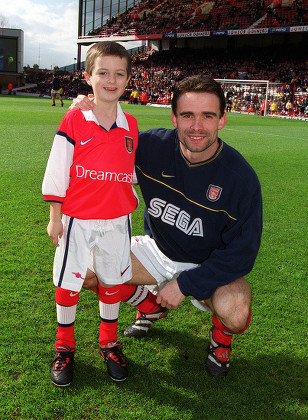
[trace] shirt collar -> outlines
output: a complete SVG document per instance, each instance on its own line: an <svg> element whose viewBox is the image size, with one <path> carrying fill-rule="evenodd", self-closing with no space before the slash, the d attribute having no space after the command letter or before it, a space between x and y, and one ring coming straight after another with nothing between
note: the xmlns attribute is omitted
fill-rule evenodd
<svg viewBox="0 0 308 420"><path fill-rule="evenodd" d="M117 127L122 128L128 131L129 129L127 119L119 103L117 103L117 117L115 123ZM96 123L98 125L100 125L97 120L92 110L88 110L90 111L81 111L83 114L87 122L88 121L92 121Z"/></svg>

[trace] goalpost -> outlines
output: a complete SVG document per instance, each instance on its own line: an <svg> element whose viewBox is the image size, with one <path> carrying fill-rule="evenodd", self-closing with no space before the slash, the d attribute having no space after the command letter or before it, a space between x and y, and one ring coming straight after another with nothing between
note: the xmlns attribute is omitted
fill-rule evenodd
<svg viewBox="0 0 308 420"><path fill-rule="evenodd" d="M279 84L271 82L268 80L257 80L235 79L214 79L221 83L222 87L226 89L230 88L234 94L247 96L251 94L256 95L264 102L264 117L267 114L268 102L269 97L275 95L277 88ZM226 90L224 94L227 94ZM272 87L272 92L270 91Z"/></svg>

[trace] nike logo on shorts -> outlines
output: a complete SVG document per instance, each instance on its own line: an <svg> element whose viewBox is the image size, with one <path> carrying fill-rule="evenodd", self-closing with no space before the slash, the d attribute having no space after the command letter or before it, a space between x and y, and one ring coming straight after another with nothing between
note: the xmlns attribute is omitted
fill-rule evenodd
<svg viewBox="0 0 308 420"><path fill-rule="evenodd" d="M79 292L73 293L72 291L70 294L70 297L76 297L74 296L78 295Z"/></svg>
<svg viewBox="0 0 308 420"><path fill-rule="evenodd" d="M121 271L121 276L123 276L125 272L129 269L130 265L122 272Z"/></svg>
<svg viewBox="0 0 308 420"><path fill-rule="evenodd" d="M82 146L85 145L92 140L95 136L91 137L90 139L83 141L85 140L81 140L80 142L80 146L81 144Z"/></svg>
<svg viewBox="0 0 308 420"><path fill-rule="evenodd" d="M107 291L106 290L105 295L109 295L107 296L113 295L119 292L119 290L115 291L117 292L113 292L111 293Z"/></svg>

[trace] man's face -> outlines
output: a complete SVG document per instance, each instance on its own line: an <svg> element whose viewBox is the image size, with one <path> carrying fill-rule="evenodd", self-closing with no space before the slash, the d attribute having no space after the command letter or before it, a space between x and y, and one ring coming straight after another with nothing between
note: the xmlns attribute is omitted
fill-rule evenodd
<svg viewBox="0 0 308 420"><path fill-rule="evenodd" d="M218 145L218 131L224 127L226 122L226 115L220 116L219 100L215 94L199 92L187 92L179 97L177 108L176 115L172 112L171 117L174 127L178 129L178 135L181 149L185 157L192 163L204 161L212 157L216 152Z"/></svg>

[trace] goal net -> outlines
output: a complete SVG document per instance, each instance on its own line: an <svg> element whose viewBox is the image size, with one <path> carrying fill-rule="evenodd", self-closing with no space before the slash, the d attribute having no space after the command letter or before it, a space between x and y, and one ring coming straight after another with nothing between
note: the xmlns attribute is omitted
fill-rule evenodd
<svg viewBox="0 0 308 420"><path fill-rule="evenodd" d="M261 115L267 115L269 106L269 100L274 100L277 96L278 92L281 87L281 83L273 83L268 80L257 80L235 79L215 79L220 82L225 93L226 101L226 108L227 112L234 111L238 112L257 113Z"/></svg>

